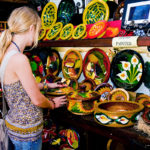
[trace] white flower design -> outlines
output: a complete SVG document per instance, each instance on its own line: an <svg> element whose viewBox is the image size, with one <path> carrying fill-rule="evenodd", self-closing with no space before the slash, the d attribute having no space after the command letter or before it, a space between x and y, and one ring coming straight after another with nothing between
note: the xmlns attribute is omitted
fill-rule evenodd
<svg viewBox="0 0 150 150"><path fill-rule="evenodd" d="M131 60L131 62L133 65L134 68L138 63L139 62L136 56L134 55Z"/></svg>
<svg viewBox="0 0 150 150"><path fill-rule="evenodd" d="M119 75L120 79L125 80L126 80L128 76L127 77L127 72L126 71L122 71L122 72L117 74L118 77Z"/></svg>
<svg viewBox="0 0 150 150"><path fill-rule="evenodd" d="M138 71L142 72L142 68L143 70L142 65L140 62L138 66Z"/></svg>
<svg viewBox="0 0 150 150"><path fill-rule="evenodd" d="M139 80L140 82L141 76L142 78L142 73L139 73L136 78L138 82Z"/></svg>
<svg viewBox="0 0 150 150"><path fill-rule="evenodd" d="M130 66L131 66L130 62L122 61L121 61L123 69L126 70L130 70Z"/></svg>

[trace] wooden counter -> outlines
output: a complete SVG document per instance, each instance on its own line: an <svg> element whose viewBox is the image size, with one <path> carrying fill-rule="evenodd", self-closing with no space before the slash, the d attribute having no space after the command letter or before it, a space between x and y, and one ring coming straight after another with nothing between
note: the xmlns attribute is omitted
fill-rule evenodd
<svg viewBox="0 0 150 150"><path fill-rule="evenodd" d="M95 136L107 138L109 139L110 138L119 142L123 143L124 145L128 145L128 150L146 150L150 149L150 138L147 137L149 136L143 133L144 132L136 131L134 127L118 128L106 127L101 125L94 121L93 113L92 115L83 116L75 115L71 113L65 108L58 108L60 109L53 110L51 113L51 117L58 123L62 125L63 125L75 128L87 133L87 136L89 132L90 133L94 134ZM91 146L92 145L94 141L89 140L91 141L88 142L92 142ZM94 150L96 149L92 149L90 150Z"/></svg>

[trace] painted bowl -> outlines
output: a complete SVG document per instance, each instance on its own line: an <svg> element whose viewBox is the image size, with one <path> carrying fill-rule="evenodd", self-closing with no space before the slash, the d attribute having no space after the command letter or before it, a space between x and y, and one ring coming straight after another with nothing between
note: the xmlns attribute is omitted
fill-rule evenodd
<svg viewBox="0 0 150 150"><path fill-rule="evenodd" d="M100 102L95 104L94 117L95 121L100 124L105 126L112 127L126 127L134 125L134 124L138 119L141 114L140 112L143 110L144 106L141 104L136 102L126 101L108 101L106 102Z"/></svg>
<svg viewBox="0 0 150 150"><path fill-rule="evenodd" d="M94 109L94 105L95 101L99 99L100 95L95 91L93 91L89 90L88 92L74 91L70 92L67 96L68 104L67 108L68 110L69 111L74 114L79 115L87 115L93 113Z"/></svg>
<svg viewBox="0 0 150 150"><path fill-rule="evenodd" d="M111 63L111 69L110 74L111 80L117 88L123 88L128 91L134 91L138 89L141 85L143 81L144 67L144 61L141 55L137 52L133 50L128 49L120 51L116 54Z"/></svg>
<svg viewBox="0 0 150 150"><path fill-rule="evenodd" d="M63 58L62 65L62 71L64 78L68 79L73 78L78 79L80 77L82 70L82 57L79 51L77 50L70 49L67 51L66 52Z"/></svg>
<svg viewBox="0 0 150 150"><path fill-rule="evenodd" d="M101 20L106 20L106 22L109 18L109 8L107 4L104 0L94 0L90 2L89 2L85 9L83 13L83 23L86 24L92 24Z"/></svg>
<svg viewBox="0 0 150 150"><path fill-rule="evenodd" d="M57 5L56 7L55 3L51 2L48 2L43 9L41 16L42 26L47 29L49 29L54 23L55 25L55 23L57 19Z"/></svg>
<svg viewBox="0 0 150 150"><path fill-rule="evenodd" d="M85 78L88 78L93 79L97 86L98 85L100 84L108 81L110 73L110 63L109 58L106 53L102 50L98 48L94 48L90 50L86 53L86 54L83 61L83 73Z"/></svg>

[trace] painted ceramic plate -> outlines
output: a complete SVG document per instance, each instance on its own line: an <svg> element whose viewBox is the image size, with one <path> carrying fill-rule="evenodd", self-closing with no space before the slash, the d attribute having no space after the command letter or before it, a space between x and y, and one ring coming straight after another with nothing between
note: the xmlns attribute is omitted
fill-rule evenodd
<svg viewBox="0 0 150 150"><path fill-rule="evenodd" d="M95 91L96 91L101 95L99 101L101 102L107 100L108 100L110 92L113 90L112 84L111 86L109 83L101 83L103 84L99 84L95 89Z"/></svg>
<svg viewBox="0 0 150 150"><path fill-rule="evenodd" d="M46 4L42 12L41 18L42 22L42 26L47 29L50 28L54 23L55 25L55 23L57 19L57 8L55 4L56 3L50 2Z"/></svg>
<svg viewBox="0 0 150 150"><path fill-rule="evenodd" d="M38 40L41 40L45 37L46 33L46 29L42 27L40 30L40 31L39 35Z"/></svg>
<svg viewBox="0 0 150 150"><path fill-rule="evenodd" d="M100 84L104 82L107 82L109 78L110 72L110 63L109 59L107 55L103 50L96 48L89 50L86 54L83 61L83 73L85 77L85 78L89 78L95 81L96 85Z"/></svg>
<svg viewBox="0 0 150 150"><path fill-rule="evenodd" d="M74 30L72 35L73 39L79 39L85 36L86 32L86 25L85 24L81 24L77 26L76 27Z"/></svg>
<svg viewBox="0 0 150 150"><path fill-rule="evenodd" d="M72 35L74 28L73 24L69 23L70 24L65 25L62 29L60 33L60 38L63 40L71 39L72 37Z"/></svg>
<svg viewBox="0 0 150 150"><path fill-rule="evenodd" d="M92 24L97 22L101 20L106 20L106 22L109 18L109 8L106 2L102 0L94 0L89 3L88 4L85 9L83 13L83 23L86 24Z"/></svg>
<svg viewBox="0 0 150 150"><path fill-rule="evenodd" d="M49 40L55 39L56 37L56 40L58 36L59 38L59 34L62 29L63 25L61 22L56 22L58 23L53 24L49 30L48 31L46 35L46 39Z"/></svg>
<svg viewBox="0 0 150 150"><path fill-rule="evenodd" d="M120 100L125 101L129 101L129 95L127 91L122 88L116 88L111 91L110 92L108 98L108 100L116 101Z"/></svg>
<svg viewBox="0 0 150 150"><path fill-rule="evenodd" d="M42 62L39 56L35 55L31 55L33 54L27 52L27 53L24 54L29 58L29 60L32 71L37 83L40 83L43 77L44 71Z"/></svg>
<svg viewBox="0 0 150 150"><path fill-rule="evenodd" d="M114 58L113 59L111 65L111 79L115 86L119 88L123 88L126 90L130 91L134 91L138 89L142 83L143 79L144 67L144 62L142 57L140 54L133 50L125 50L118 52Z"/></svg>
<svg viewBox="0 0 150 150"><path fill-rule="evenodd" d="M52 74L56 76L57 75L58 75L61 69L61 58L58 52L59 51L53 50L51 50L48 55L47 57L46 70L47 75L48 74Z"/></svg>
<svg viewBox="0 0 150 150"><path fill-rule="evenodd" d="M64 56L62 64L62 70L64 78L69 79L69 78L73 78L78 79L81 74L82 70L82 57L79 51L70 49L70 50L67 51Z"/></svg>
<svg viewBox="0 0 150 150"><path fill-rule="evenodd" d="M73 129L67 129L67 134L66 132L68 144L74 149L77 149L79 146L80 137L78 132Z"/></svg>

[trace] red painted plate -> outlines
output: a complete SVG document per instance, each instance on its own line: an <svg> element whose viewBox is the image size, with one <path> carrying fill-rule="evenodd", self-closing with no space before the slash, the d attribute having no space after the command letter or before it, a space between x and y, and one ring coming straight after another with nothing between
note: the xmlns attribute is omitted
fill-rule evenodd
<svg viewBox="0 0 150 150"><path fill-rule="evenodd" d="M103 83L108 81L110 74L110 63L109 58L106 53L102 50L98 48L94 48L90 50L86 53L86 54L83 61L83 73L85 77L85 78L89 78L95 81L96 85Z"/></svg>

